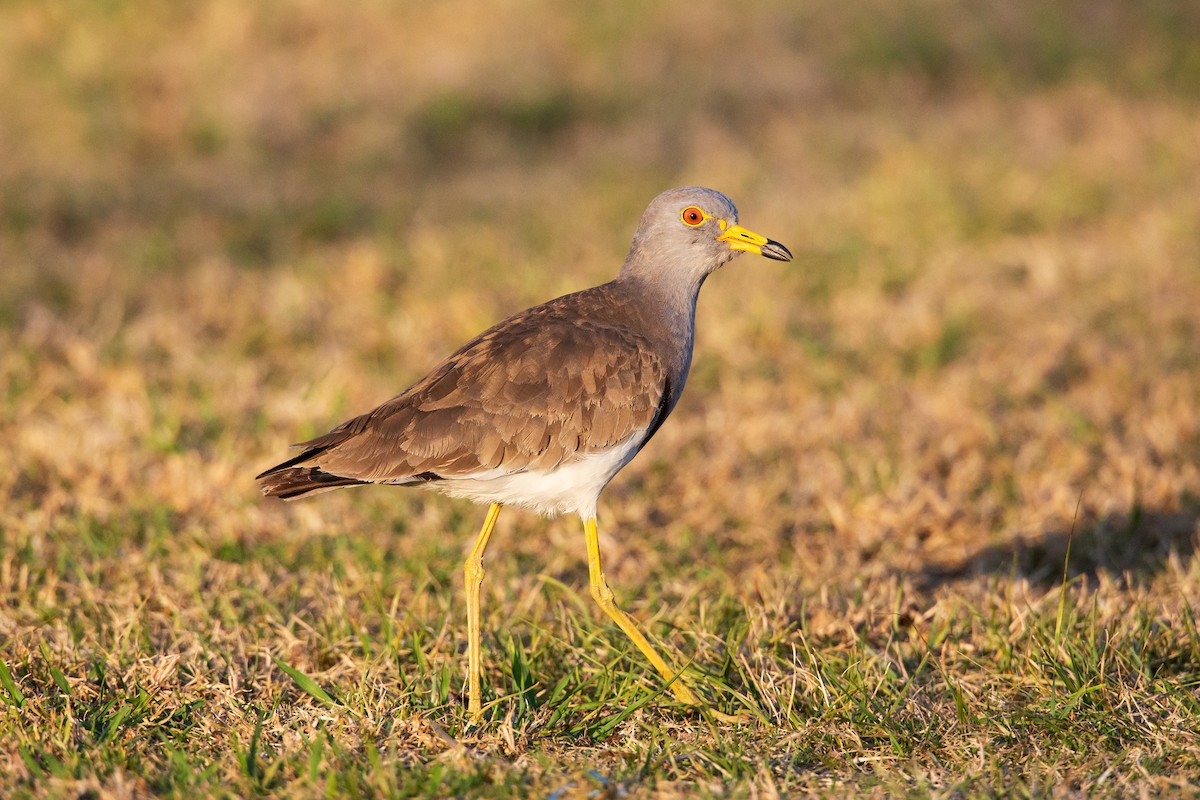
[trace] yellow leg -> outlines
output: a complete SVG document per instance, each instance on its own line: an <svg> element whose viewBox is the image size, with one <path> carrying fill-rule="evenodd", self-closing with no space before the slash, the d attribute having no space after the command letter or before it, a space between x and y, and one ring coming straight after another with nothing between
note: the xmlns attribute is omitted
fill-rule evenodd
<svg viewBox="0 0 1200 800"><path fill-rule="evenodd" d="M593 517L583 520L587 544L591 594L596 601L609 617L619 626L669 683L671 691L680 702L690 705L700 705L698 699L659 655L645 637L638 629L634 621L616 605L613 593L607 584L602 570L596 521Z"/></svg>
<svg viewBox="0 0 1200 800"><path fill-rule="evenodd" d="M493 530L501 508L500 503L493 503L489 508L483 526L471 551L464 565L464 571L467 605L468 635L468 711L473 719L478 720L482 716L481 693L480 683L481 677L481 651L480 588L485 574L482 563L483 555Z"/></svg>

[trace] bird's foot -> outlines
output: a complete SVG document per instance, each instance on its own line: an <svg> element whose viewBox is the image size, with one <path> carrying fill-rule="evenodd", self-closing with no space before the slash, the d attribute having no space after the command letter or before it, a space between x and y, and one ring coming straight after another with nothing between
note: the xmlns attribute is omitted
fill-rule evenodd
<svg viewBox="0 0 1200 800"><path fill-rule="evenodd" d="M736 714L728 714L718 710L709 704L700 699L684 684L677 678L670 686L671 691L679 702L695 709L706 715L710 715L715 719L725 724L747 724L756 717L747 711L743 711Z"/></svg>

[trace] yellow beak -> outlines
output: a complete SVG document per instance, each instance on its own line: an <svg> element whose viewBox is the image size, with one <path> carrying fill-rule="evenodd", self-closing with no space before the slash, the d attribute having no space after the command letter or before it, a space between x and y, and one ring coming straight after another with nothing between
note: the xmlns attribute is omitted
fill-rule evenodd
<svg viewBox="0 0 1200 800"><path fill-rule="evenodd" d="M783 261L791 261L793 257L789 250L783 245L742 227L738 225L734 225L727 228L722 235L717 237L718 241L727 242L731 250L755 253L771 259Z"/></svg>

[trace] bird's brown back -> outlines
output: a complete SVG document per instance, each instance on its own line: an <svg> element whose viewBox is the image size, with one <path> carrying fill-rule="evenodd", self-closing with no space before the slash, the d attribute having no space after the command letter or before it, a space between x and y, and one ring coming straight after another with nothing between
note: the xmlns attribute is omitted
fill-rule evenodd
<svg viewBox="0 0 1200 800"><path fill-rule="evenodd" d="M495 470L502 474L528 470L551 470L578 457L601 450L644 432L651 435L674 404L673 363L666 363L634 298L626 297L614 282L553 300L515 315L471 340L408 390L375 408L302 445L304 452L280 467L316 467L323 473L355 481L403 483L411 481L475 477Z"/></svg>

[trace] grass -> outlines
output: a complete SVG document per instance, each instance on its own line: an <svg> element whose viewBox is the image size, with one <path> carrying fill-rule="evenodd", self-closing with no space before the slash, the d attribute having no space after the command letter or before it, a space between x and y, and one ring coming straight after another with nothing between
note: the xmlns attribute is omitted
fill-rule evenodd
<svg viewBox="0 0 1200 800"><path fill-rule="evenodd" d="M1193 796L1200 792L1200 565L1195 557L1200 500L1200 149L1200 64L1194 3L1174 2L991 6L961 3L751 4L732 31L724 5L617 5L567 12L541 2L503 16L476 5L251 8L213 3L6 4L0 21L0 442L0 795L7 797L242 796ZM696 182L729 192L748 226L786 243L798 257L790 268L744 258L712 278L701 300L691 385L671 420L601 497L601 537L612 587L716 710L748 714L741 726L681 707L589 599L579 523L505 512L488 556L484 587L485 723L466 723L461 565L483 509L417 492L372 488L285 506L260 500L251 477L297 442L391 396L468 337L518 308L610 277L645 203L664 187Z"/></svg>

